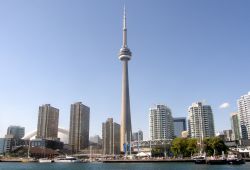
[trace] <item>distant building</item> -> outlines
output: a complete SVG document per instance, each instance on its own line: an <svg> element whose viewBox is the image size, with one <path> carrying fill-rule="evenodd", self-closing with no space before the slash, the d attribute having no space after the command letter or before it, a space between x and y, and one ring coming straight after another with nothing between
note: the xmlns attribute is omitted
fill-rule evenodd
<svg viewBox="0 0 250 170"><path fill-rule="evenodd" d="M90 109L89 107L84 105L80 102L76 102L78 103L71 104L70 117L69 139L69 145L72 147L72 151L76 153L77 152L88 147L89 145L89 129L90 113Z"/></svg>
<svg viewBox="0 0 250 170"><path fill-rule="evenodd" d="M17 139L22 139L20 138L24 137L25 133L25 128L24 127L16 126L9 126L7 130L7 135L13 135L13 137Z"/></svg>
<svg viewBox="0 0 250 170"><path fill-rule="evenodd" d="M163 105L156 105L155 107L151 108L150 109L149 114L149 118L150 136L151 140L166 139L173 139L174 135L174 128L173 119L171 111L167 106Z"/></svg>
<svg viewBox="0 0 250 170"><path fill-rule="evenodd" d="M102 146L103 142L99 135L94 135L96 136L91 136L89 140L89 145L93 148L91 149L95 149L96 152L98 149L98 152L102 153Z"/></svg>
<svg viewBox="0 0 250 170"><path fill-rule="evenodd" d="M234 139L232 130L225 130L223 131L224 137L224 141L233 141Z"/></svg>
<svg viewBox="0 0 250 170"><path fill-rule="evenodd" d="M46 104L39 107L38 121L37 128L37 134L36 138L54 140L58 140L58 129L59 113L59 109L52 107L50 104Z"/></svg>
<svg viewBox="0 0 250 170"><path fill-rule="evenodd" d="M184 117L175 117L177 118L173 118L174 126L174 136L176 137L180 137L182 136L182 132L187 130L186 125L186 118Z"/></svg>
<svg viewBox="0 0 250 170"><path fill-rule="evenodd" d="M199 138L212 137L215 135L214 128L214 122L213 115L212 111L211 106L207 105L203 105L202 102L195 102L197 103L192 103L192 104L188 109L188 128L189 136L193 138Z"/></svg>
<svg viewBox="0 0 250 170"><path fill-rule="evenodd" d="M106 122L102 123L102 130L103 148L103 154L111 155L114 154L120 154L120 125L114 122L113 123L113 118L108 118Z"/></svg>
<svg viewBox="0 0 250 170"><path fill-rule="evenodd" d="M239 114L236 112L235 112L231 114L231 126L233 134L233 139L235 140L239 140L241 139L240 126Z"/></svg>
<svg viewBox="0 0 250 170"><path fill-rule="evenodd" d="M241 96L240 99L237 100L238 107L238 111L240 119L241 133L242 138L245 139L250 139L250 92L248 92L248 94Z"/></svg>
<svg viewBox="0 0 250 170"><path fill-rule="evenodd" d="M132 133L132 141L143 141L143 132L140 130L137 132Z"/></svg>
<svg viewBox="0 0 250 170"><path fill-rule="evenodd" d="M4 153L5 151L4 150L5 138L0 138L0 155Z"/></svg>
<svg viewBox="0 0 250 170"><path fill-rule="evenodd" d="M4 148L3 146L4 153L9 152L11 152L12 151L14 146L15 146L15 142L14 137L13 135L5 135L4 144Z"/></svg>
<svg viewBox="0 0 250 170"><path fill-rule="evenodd" d="M90 142L97 144L101 144L102 141L99 135L94 135L96 136L91 136L90 138Z"/></svg>

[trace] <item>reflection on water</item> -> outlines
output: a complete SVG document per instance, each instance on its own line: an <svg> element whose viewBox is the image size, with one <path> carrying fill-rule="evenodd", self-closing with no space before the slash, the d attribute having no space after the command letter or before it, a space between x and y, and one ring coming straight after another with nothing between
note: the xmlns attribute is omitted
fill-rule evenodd
<svg viewBox="0 0 250 170"><path fill-rule="evenodd" d="M96 170L216 170L226 170L230 169L235 170L249 170L250 168L250 162L245 163L247 164L241 165L199 165L192 163L47 163L43 164L35 163L0 163L0 170L34 170L32 169L39 170L53 170L57 169L62 170Z"/></svg>

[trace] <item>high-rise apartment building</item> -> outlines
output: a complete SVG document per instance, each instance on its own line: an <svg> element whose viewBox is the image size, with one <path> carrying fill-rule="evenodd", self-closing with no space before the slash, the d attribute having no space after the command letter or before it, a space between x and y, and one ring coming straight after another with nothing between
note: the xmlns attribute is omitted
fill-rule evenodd
<svg viewBox="0 0 250 170"><path fill-rule="evenodd" d="M89 143L89 129L90 113L90 109L89 107L84 105L80 102L78 102L71 105L70 115L70 119L69 138L69 144L72 148L72 151L76 153L78 151L88 147Z"/></svg>
<svg viewBox="0 0 250 170"><path fill-rule="evenodd" d="M24 137L25 133L25 128L20 126L9 126L7 130L7 135L13 135L13 138L20 139L23 137Z"/></svg>
<svg viewBox="0 0 250 170"><path fill-rule="evenodd" d="M114 154L120 154L120 125L114 122L113 123L113 118L108 118L106 122L102 123L102 129L103 147L103 154L111 155Z"/></svg>
<svg viewBox="0 0 250 170"><path fill-rule="evenodd" d="M237 100L238 107L238 111L240 119L241 135L243 139L250 139L250 92L248 92L248 94L241 96L240 99Z"/></svg>
<svg viewBox="0 0 250 170"><path fill-rule="evenodd" d="M199 138L212 137L215 135L214 128L214 122L212 110L210 105L203 105L202 102L195 102L197 103L192 103L192 104L188 109L188 128L189 136L193 138Z"/></svg>
<svg viewBox="0 0 250 170"><path fill-rule="evenodd" d="M150 109L149 116L150 136L151 140L164 139L173 139L174 135L174 128L173 119L171 111L167 106L163 105L156 105L155 107L151 108Z"/></svg>
<svg viewBox="0 0 250 170"><path fill-rule="evenodd" d="M46 104L39 107L38 121L37 128L37 134L36 138L54 140L58 140L58 129L59 113L59 109L53 107L49 104Z"/></svg>
<svg viewBox="0 0 250 170"><path fill-rule="evenodd" d="M143 132L140 130L137 132L132 133L132 141L143 141Z"/></svg>
<svg viewBox="0 0 250 170"><path fill-rule="evenodd" d="M231 126L233 134L233 139L235 140L239 140L241 139L240 126L239 114L236 112L232 113L231 114Z"/></svg>
<svg viewBox="0 0 250 170"><path fill-rule="evenodd" d="M187 130L186 125L186 118L184 117L175 117L177 118L173 118L174 126L174 136L176 137L180 137L182 136L182 132Z"/></svg>

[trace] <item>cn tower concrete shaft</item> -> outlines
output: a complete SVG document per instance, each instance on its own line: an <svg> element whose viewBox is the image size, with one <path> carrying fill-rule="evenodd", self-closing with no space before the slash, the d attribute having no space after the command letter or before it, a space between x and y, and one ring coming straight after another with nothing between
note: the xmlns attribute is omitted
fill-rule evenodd
<svg viewBox="0 0 250 170"><path fill-rule="evenodd" d="M128 69L128 60L123 60L122 63L123 61L122 86L122 97L121 116L121 137L120 135L121 143L121 151L124 151L124 144L128 144L130 142L131 132L131 122L130 107L130 103L129 88Z"/></svg>
<svg viewBox="0 0 250 170"><path fill-rule="evenodd" d="M127 37L126 18L126 11L124 7L123 26L123 38L122 47L119 52L119 58L122 62L123 66L122 75L122 94L121 113L121 120L120 139L120 150L124 152L128 149L123 150L125 149L123 148L127 148L128 144L130 144L132 131L131 121L130 104L129 88L128 69L128 62L131 58L132 54L130 50L127 45Z"/></svg>

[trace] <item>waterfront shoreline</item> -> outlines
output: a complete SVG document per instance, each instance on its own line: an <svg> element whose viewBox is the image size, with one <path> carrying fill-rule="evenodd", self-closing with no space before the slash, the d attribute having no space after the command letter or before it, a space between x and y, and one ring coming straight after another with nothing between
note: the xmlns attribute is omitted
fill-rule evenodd
<svg viewBox="0 0 250 170"><path fill-rule="evenodd" d="M190 162L194 162L194 160L190 159L150 159L146 160L104 160L101 162L106 163L157 163L172 162L176 162L174 163L178 162L181 163Z"/></svg>
<svg viewBox="0 0 250 170"><path fill-rule="evenodd" d="M190 159L144 159L146 160L140 159L133 159L135 160L131 159L132 160L128 159L126 159L128 160L108 160L94 161L93 163L97 162L106 163L168 163L166 162L172 163L170 162L177 163L181 163L194 162L194 160ZM9 163L18 163L16 162L23 163L21 162L26 163L28 162L21 160L23 159L0 159L0 163L8 162ZM246 162L250 162L250 158L246 158L244 159ZM34 161L29 161L32 162L34 163ZM81 162L84 163L86 162ZM90 161L89 163L91 163Z"/></svg>

